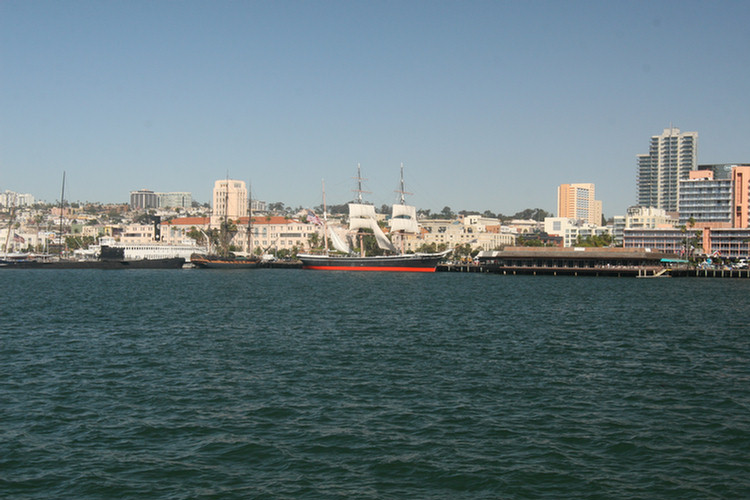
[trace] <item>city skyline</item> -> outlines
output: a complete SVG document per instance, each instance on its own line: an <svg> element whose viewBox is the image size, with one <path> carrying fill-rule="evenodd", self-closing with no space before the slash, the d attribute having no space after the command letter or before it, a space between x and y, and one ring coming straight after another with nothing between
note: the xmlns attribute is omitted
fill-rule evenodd
<svg viewBox="0 0 750 500"><path fill-rule="evenodd" d="M66 170L66 198L80 201L127 202L130 190L189 191L198 202L209 201L214 180L227 176L249 182L256 197L299 207L321 204L321 179L325 179L328 203L350 201L357 162L362 164L369 200L378 206L396 202L400 162L405 163L405 179L413 205L439 211L442 207L508 213L538 207L554 213L556 186L565 183L594 183L606 217L622 213L636 202L637 155L643 153L650 137L671 126L700 134L699 164L750 161L748 102L744 85L750 75L749 5L742 2L637 2L615 5L592 2L464 3L432 2L390 3L182 3L18 2L0 3L0 62L0 188L29 193L48 202L59 198L62 172Z"/></svg>

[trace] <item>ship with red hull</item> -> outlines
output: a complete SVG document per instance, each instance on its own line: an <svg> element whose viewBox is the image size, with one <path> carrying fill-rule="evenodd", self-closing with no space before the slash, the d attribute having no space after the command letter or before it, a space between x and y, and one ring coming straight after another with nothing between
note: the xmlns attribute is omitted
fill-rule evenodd
<svg viewBox="0 0 750 500"><path fill-rule="evenodd" d="M404 253L404 234L415 234L419 232L415 207L404 203L403 165L401 171L400 203L392 205L392 215L389 221L391 237L397 239L402 249L397 248L394 242L387 238L377 223L377 216L373 205L364 203L361 196L363 192L358 167L358 187L355 191L359 193L357 201L349 204L349 231L357 231L360 238L360 248L364 248L362 230L368 231L374 237L378 247L388 254L375 256L356 255L342 237L323 222L316 222L326 226L324 230L326 255L298 254L298 259L302 261L302 269L348 271L430 272L435 272L438 264L451 250L435 253ZM327 247L329 238L339 255L327 255ZM314 214L310 213L308 220L320 221ZM327 217L324 212L324 222Z"/></svg>
<svg viewBox="0 0 750 500"><path fill-rule="evenodd" d="M441 253L423 253L383 256L359 257L315 255L305 254L297 255L303 264L303 269L319 270L352 271L379 271L402 272L435 272L437 265L447 252Z"/></svg>

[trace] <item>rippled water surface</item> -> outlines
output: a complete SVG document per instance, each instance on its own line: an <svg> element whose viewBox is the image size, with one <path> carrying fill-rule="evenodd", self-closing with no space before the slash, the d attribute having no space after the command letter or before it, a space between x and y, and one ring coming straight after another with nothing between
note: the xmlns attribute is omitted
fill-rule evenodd
<svg viewBox="0 0 750 500"><path fill-rule="evenodd" d="M749 498L750 487L750 280L653 280L442 274L424 275L277 270L229 271L167 271L6 270L0 274L0 497L5 498L617 498Z"/></svg>

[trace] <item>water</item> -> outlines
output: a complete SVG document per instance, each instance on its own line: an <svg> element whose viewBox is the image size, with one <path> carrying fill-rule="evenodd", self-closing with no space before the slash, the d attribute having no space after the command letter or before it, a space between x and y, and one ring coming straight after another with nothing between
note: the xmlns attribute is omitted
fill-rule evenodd
<svg viewBox="0 0 750 500"><path fill-rule="evenodd" d="M186 271L14 271L0 273L0 498L224 498L624 498L748 498L750 489L750 280L652 280L444 274L425 275L264 270L238 272Z"/></svg>

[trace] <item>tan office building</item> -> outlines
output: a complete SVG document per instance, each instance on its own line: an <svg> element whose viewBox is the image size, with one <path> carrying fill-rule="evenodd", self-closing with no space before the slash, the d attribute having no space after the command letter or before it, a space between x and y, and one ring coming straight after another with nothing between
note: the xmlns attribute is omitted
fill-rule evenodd
<svg viewBox="0 0 750 500"><path fill-rule="evenodd" d="M248 195L245 182L240 180L225 179L216 181L213 191L213 205L212 224L218 224L225 217L234 220L248 215Z"/></svg>
<svg viewBox="0 0 750 500"><path fill-rule="evenodd" d="M602 202L595 199L595 187L593 183L579 183L577 184L563 184L558 187L558 218L570 218L580 220L597 226L601 225L602 213Z"/></svg>

